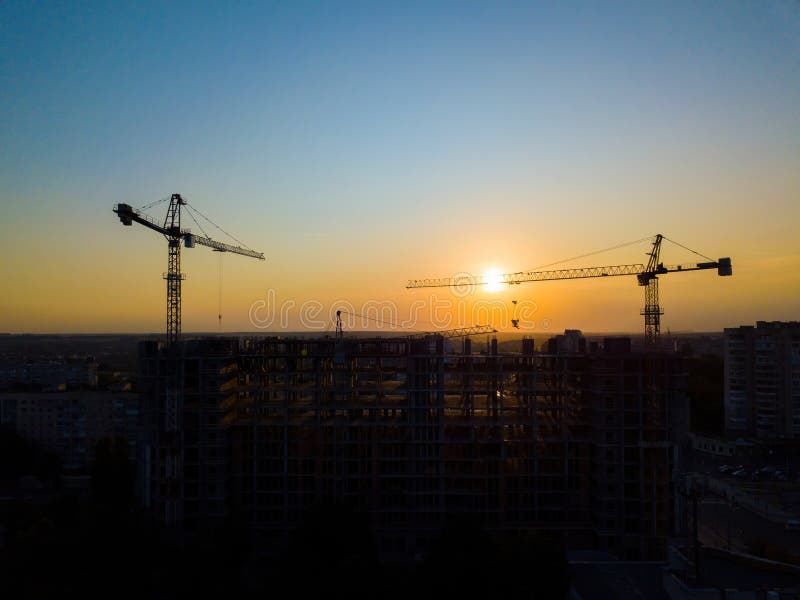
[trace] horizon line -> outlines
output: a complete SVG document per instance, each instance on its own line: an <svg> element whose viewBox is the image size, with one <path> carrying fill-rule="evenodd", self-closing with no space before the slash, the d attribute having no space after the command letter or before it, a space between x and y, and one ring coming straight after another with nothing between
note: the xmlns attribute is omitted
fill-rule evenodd
<svg viewBox="0 0 800 600"><path fill-rule="evenodd" d="M181 336L253 336L290 334L295 335L316 335L320 336L329 335L334 335L335 331L291 330L268 330L264 331L230 331L224 332L202 331L194 331L182 332ZM167 334L163 332L149 332L109 331L107 332L0 332L0 336L106 336L128 336L163 337ZM383 329L381 330L347 330L344 334L385 334L414 335L442 333L449 330L415 331L408 331ZM561 335L566 331L573 331L577 329L568 328L563 331L533 332L505 331L500 330L492 333L478 334L474 336L503 334L504 335L535 336L545 334L550 336ZM578 329L583 336L618 335L644 336L643 332L619 331L586 331ZM691 334L695 335L724 333L724 330L679 330L666 333L662 331L662 337Z"/></svg>

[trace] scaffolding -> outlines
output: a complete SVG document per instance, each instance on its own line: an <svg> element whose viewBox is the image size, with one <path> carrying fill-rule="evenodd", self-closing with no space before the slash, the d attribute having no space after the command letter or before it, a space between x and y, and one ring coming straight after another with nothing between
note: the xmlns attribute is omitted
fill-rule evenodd
<svg viewBox="0 0 800 600"><path fill-rule="evenodd" d="M630 353L630 347L606 352L536 353L532 339L523 340L521 353L499 353L494 339L484 352L474 354L469 339L457 354L440 335L421 338L309 339L271 337L202 341L184 350L183 512L189 530L207 514L217 519L228 513L248 523L259 547L281 549L307 509L322 502L347 502L369 515L383 557L406 561L425 553L449 516L463 514L479 520L488 531L510 533L537 530L560 538L567 547L605 550L624 559L662 559L671 522L671 480L675 442L669 425L671 408L682 396L683 372L679 356ZM156 348L140 353L140 362L166 360Z"/></svg>

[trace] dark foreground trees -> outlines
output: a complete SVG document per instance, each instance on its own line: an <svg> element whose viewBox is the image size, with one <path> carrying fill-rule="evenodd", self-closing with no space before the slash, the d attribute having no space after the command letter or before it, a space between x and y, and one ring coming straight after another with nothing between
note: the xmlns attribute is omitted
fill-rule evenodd
<svg viewBox="0 0 800 600"><path fill-rule="evenodd" d="M535 534L489 536L478 523L468 519L458 518L450 521L443 530L440 538L421 567L418 578L418 588L431 590L434 595L474 598L480 597L515 598L566 598L569 587L566 555L561 545L548 538Z"/></svg>
<svg viewBox="0 0 800 600"><path fill-rule="evenodd" d="M312 509L298 529L286 554L280 559L276 577L270 581L302 596L321 594L352 598L402 598L425 597L558 599L567 597L569 585L565 552L559 544L540 535L491 536L474 520L459 518L449 520L423 563L411 567L382 565L378 559L375 541L367 517L346 506L328 505Z"/></svg>
<svg viewBox="0 0 800 600"><path fill-rule="evenodd" d="M282 591L298 597L396 598L433 597L565 598L568 587L567 565L563 549L551 540L536 535L492 536L477 522L459 518L448 520L426 558L413 567L381 563L369 516L344 503L326 503L308 511L282 554L263 553L253 546L253 532L234 519L197 532L181 544L133 506L133 472L124 440L102 440L96 449L90 494L76 494L56 489L41 499L22 498L1 503L0 525L4 526L4 546L0 546L0 589L4 597L163 598L204 597L210 595L229 598L274 596ZM49 460L14 437L0 442L20 459L0 465L7 482L33 472L44 478L54 474Z"/></svg>

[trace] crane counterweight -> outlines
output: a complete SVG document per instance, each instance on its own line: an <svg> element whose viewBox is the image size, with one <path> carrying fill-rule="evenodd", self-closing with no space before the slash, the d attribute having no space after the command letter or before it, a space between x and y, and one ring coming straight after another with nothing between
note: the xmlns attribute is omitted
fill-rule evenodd
<svg viewBox="0 0 800 600"><path fill-rule="evenodd" d="M418 279L408 281L406 288L452 287L459 288L482 285L498 282L512 285L526 282L594 278L616 276L635 275L639 286L645 287L645 305L640 313L645 319L645 340L648 346L657 346L660 333L660 317L663 313L658 301L658 276L678 272L717 269L719 276L732 276L732 269L730 256L713 261L702 255L708 261L702 262L672 265L664 265L660 260L661 243L664 238L663 234L657 234L653 239L651 251L647 253L649 258L647 265L641 264L631 264L539 271L516 272L493 277L491 282L487 276ZM668 240L696 254L700 253Z"/></svg>
<svg viewBox="0 0 800 600"><path fill-rule="evenodd" d="M217 241L205 236L196 235L181 228L181 207L191 208L181 194L171 194L168 209L163 225L156 222L153 218L125 203L118 203L113 209L123 225L130 226L135 222L164 235L168 243L168 270L163 276L167 283L167 340L169 345L179 340L181 327L181 283L185 276L180 269L180 250L181 242L187 248L193 248L198 245L206 246L216 251L233 253L264 261L264 254L245 247Z"/></svg>

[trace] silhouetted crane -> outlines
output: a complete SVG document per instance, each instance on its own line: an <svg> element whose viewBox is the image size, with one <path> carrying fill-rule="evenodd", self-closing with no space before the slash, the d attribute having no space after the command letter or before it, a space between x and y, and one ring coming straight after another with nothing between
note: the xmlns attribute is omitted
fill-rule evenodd
<svg viewBox="0 0 800 600"><path fill-rule="evenodd" d="M405 336L411 339L423 338L430 335L438 335L446 339L464 337L468 337L476 335L496 333L496 329L488 325L476 325L466 327L443 330L423 331L416 331ZM343 325L341 315L346 314L351 316L360 317L378 322L378 323L394 325L377 319L341 310L337 310L336 315L336 340L340 342L343 338Z"/></svg>
<svg viewBox="0 0 800 600"><path fill-rule="evenodd" d="M200 244L219 252L229 252L258 259L264 261L264 254L245 247L232 245L216 241L206 236L199 236L181 228L181 206L192 210L224 233L222 229L192 207L178 194L172 194L169 200L169 205L163 226L141 211L166 201L166 198L139 209L133 209L130 205L121 203L114 206L113 210L118 216L123 225L130 226L135 222L164 235L168 243L168 270L163 276L167 283L167 327L166 332L168 344L176 342L180 338L181 324L181 283L185 276L180 269L180 252L181 240L188 249ZM202 231L202 227L190 212L189 214Z"/></svg>
<svg viewBox="0 0 800 600"><path fill-rule="evenodd" d="M175 342L179 340L181 328L181 283L185 276L180 269L180 251L181 241L189 249L197 244L209 247L218 252L230 252L264 261L264 255L246 247L186 202L179 194L172 194L163 226L142 211L166 201L167 197L138 209L133 209L130 205L120 203L113 208L123 225L130 226L135 222L164 235L168 243L168 270L163 276L167 283L167 338L166 369L164 380L163 430L157 429L154 441L158 450L154 453L155 472L163 474L165 486L161 493L164 503L164 519L167 524L174 525L180 522L182 511L182 466L183 448L182 429L183 385L182 376L183 360L181 346ZM199 236L181 228L181 207L189 209L188 213L204 234L203 228L192 213L196 214L242 245L237 246L215 241L206 235Z"/></svg>
<svg viewBox="0 0 800 600"><path fill-rule="evenodd" d="M434 287L458 287L496 283L519 284L525 282L635 275L639 285L645 287L645 305L640 314L644 316L645 324L645 341L648 346L657 346L660 333L660 317L663 313L658 301L658 276L670 273L711 269L717 269L720 276L732 276L731 259L727 257L713 260L676 242L672 242L708 260L707 262L671 265L665 266L660 260L660 255L662 239L671 240L658 233L654 239L647 264L633 264L541 271L516 272L499 276L454 277L411 280L407 283L406 289Z"/></svg>
<svg viewBox="0 0 800 600"><path fill-rule="evenodd" d="M476 325L474 326L444 330L437 330L412 334L407 337L412 338L421 338L432 335L436 335L448 339L473 336L478 335L496 333L496 329L488 325Z"/></svg>

